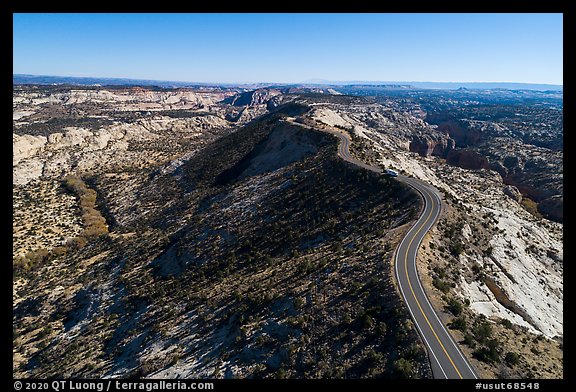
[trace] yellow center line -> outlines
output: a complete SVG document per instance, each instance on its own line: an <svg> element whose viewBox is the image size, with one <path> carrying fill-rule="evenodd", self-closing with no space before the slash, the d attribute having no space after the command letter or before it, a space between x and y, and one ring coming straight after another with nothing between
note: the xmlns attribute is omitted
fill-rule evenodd
<svg viewBox="0 0 576 392"><path fill-rule="evenodd" d="M416 296L410 281L408 273L407 263L408 255L408 251L413 241L421 230L427 224L429 220L432 215L432 208L428 216L424 222L416 232L408 244L405 256L405 268L406 276L410 290L422 314L441 347L460 378L463 379L463 378L451 357L445 348L434 329L429 320L425 314L421 305ZM346 159L346 151L348 146L344 145L348 140L343 133L340 133L341 138L341 142L339 146L339 154L342 158ZM429 348L432 350L432 347ZM424 200L425 198L423 194Z"/></svg>
<svg viewBox="0 0 576 392"><path fill-rule="evenodd" d="M415 300L422 314L447 357L461 379L463 379L461 374L439 338L429 320L425 314L420 303L417 298L414 291L409 278L407 264L408 256L408 252L413 241L421 230L425 226L432 215L433 209L430 209L430 212L424 223L420 227L413 236L408 244L405 255L405 268L406 276L410 289Z"/></svg>

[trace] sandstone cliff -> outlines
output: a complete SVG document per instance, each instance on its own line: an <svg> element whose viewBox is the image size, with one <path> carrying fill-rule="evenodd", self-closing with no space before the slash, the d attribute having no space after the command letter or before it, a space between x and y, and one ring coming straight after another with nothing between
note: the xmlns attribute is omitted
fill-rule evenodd
<svg viewBox="0 0 576 392"><path fill-rule="evenodd" d="M481 169L489 169L490 166L488 161L485 157L478 153L472 150L468 149L456 149L449 152L446 158L446 163L463 168L468 169L476 170Z"/></svg>
<svg viewBox="0 0 576 392"><path fill-rule="evenodd" d="M415 152L424 157L433 156L445 157L455 148L455 143L453 139L442 134L434 133L436 134L416 135L410 142L409 151Z"/></svg>

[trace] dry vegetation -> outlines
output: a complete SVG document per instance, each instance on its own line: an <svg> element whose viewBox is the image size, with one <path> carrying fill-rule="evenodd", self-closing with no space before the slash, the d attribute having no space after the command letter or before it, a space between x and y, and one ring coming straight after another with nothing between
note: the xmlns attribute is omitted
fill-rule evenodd
<svg viewBox="0 0 576 392"><path fill-rule="evenodd" d="M415 136L439 133L410 113L423 113L415 102L391 99L382 102L326 94L278 95L268 108L266 89L257 94L228 91L211 92L56 87L15 89L13 137L19 148L14 165L14 211L13 356L15 377L117 377L388 378L424 378L432 376L423 347L393 284L390 254L417 212L418 197L398 183L355 168L335 158L335 139L305 127L318 121L301 117L310 108L290 101L332 104L324 124L348 130L352 138L351 153L363 162L397 169L438 185L450 183L443 193L449 207L438 225L424 241L419 264L424 284L441 316L483 377L562 377L562 338L546 339L530 332L521 324L531 321L501 284L517 278L496 259L499 216L490 201L496 200L491 172L470 174L445 165L444 159L412 157L405 151ZM535 202L525 196L521 203L537 220L521 217L525 233L542 235L547 245L527 247L524 261L545 257L550 264L550 285L561 271L562 253L544 232L531 229L546 225ZM462 292L463 283L483 285L520 322L478 315ZM281 120L293 115L304 127L289 126ZM222 100L253 102L254 106L232 106ZM474 179L476 187L491 184L481 195L470 187ZM523 137L533 133L530 123L522 123ZM551 132L542 143L558 144ZM529 150L517 162L543 151ZM549 232L558 235L562 226L550 225ZM554 302L540 301L554 314ZM276 112L248 123L271 108ZM547 160L539 159L536 168L543 169ZM514 255L511 241L505 254ZM493 279L498 270L506 279ZM549 277L538 269L538 279ZM505 128L487 127L489 133Z"/></svg>
<svg viewBox="0 0 576 392"><path fill-rule="evenodd" d="M392 252L406 225L415 216L419 200L413 192L394 181L356 168L336 158L336 141L326 134L282 123L278 112L220 139L182 163L173 173L156 170L132 173L129 179L119 174L96 176L93 182L111 223L111 232L43 266L14 292L21 299L14 309L14 374L26 377L92 377L113 376L299 378L431 377L427 356L394 286L390 263ZM93 217L95 194L77 178L68 178L68 185L79 195L86 220L103 229L104 221ZM270 161L267 154L277 154Z"/></svg>
<svg viewBox="0 0 576 392"><path fill-rule="evenodd" d="M82 179L74 176L69 176L64 179L64 185L67 190L73 192L77 197L83 229L74 237L69 237L59 245L48 247L40 247L29 250L22 255L18 255L13 258L13 270L15 276L26 276L30 274L32 270L46 263L55 258L63 256L70 250L82 248L91 240L108 233L108 226L105 219L97 209L96 203L97 193L92 189L88 188ZM44 229L49 234L55 233L52 224ZM33 211L28 211L26 217L34 217ZM30 231L34 232L37 226L31 226ZM68 216L69 219L73 220L75 216ZM46 199L41 199L44 204ZM15 221L20 222L19 218Z"/></svg>
<svg viewBox="0 0 576 392"><path fill-rule="evenodd" d="M421 263L420 273L425 287L432 301L441 313L441 317L449 327L450 331L482 376L488 378L563 378L562 352L563 348L562 339L551 340L531 333L527 329L502 318L490 320L469 308L470 301L456 292L455 288L459 286L462 279L481 282L488 287L503 306L524 318L529 319L522 309L508 297L491 277L491 273L485 270L485 266L472 261L471 265L461 265L470 259L458 257L465 252L468 256L475 253L489 258L493 252L489 242L495 230L494 224L496 217L487 213L480 222L472 219L465 209L458 205L456 200L449 197L445 201L449 207L434 230L425 239L419 259ZM470 235L462 235L463 226L468 226Z"/></svg>
<svg viewBox="0 0 576 392"><path fill-rule="evenodd" d="M13 191L13 258L19 257L40 248L52 248L62 244L69 238L76 236L81 229L76 204L76 199L65 191L59 182L42 181L31 184L27 187L15 187Z"/></svg>
<svg viewBox="0 0 576 392"><path fill-rule="evenodd" d="M81 178L71 175L64 178L65 186L77 196L79 200L79 204L81 211L81 215L84 226L83 230L79 236L87 240L103 235L108 233L108 226L105 219L97 209L97 194L95 190L89 188Z"/></svg>

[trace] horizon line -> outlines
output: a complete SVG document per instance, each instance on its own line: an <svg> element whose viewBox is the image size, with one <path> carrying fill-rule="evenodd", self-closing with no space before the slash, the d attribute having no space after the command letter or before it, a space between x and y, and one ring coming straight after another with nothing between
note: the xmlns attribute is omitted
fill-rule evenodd
<svg viewBox="0 0 576 392"><path fill-rule="evenodd" d="M536 85L563 86L563 84L554 83L532 82L504 81L434 81L426 80L422 81L410 80L412 81L392 80L363 80L359 79L355 80L328 80L318 78L295 82L261 81L246 82L234 81L236 82L213 81L206 82L183 80L152 79L133 77L90 76L51 75L32 74L20 73L13 73L13 76L50 77L85 79L101 79L124 80L131 80L153 82L165 82L212 85L224 85L222 84L235 85L266 84L284 84L288 85L311 84L323 84L328 85L345 83L348 84L360 83L391 84L428 83L439 83L456 84L460 83L481 84L519 84Z"/></svg>

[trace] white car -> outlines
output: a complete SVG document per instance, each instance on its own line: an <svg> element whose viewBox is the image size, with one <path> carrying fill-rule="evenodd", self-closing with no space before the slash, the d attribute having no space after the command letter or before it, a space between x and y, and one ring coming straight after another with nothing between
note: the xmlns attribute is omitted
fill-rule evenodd
<svg viewBox="0 0 576 392"><path fill-rule="evenodd" d="M397 177L398 176L398 172L395 171L391 169L386 169L385 173L393 177Z"/></svg>

